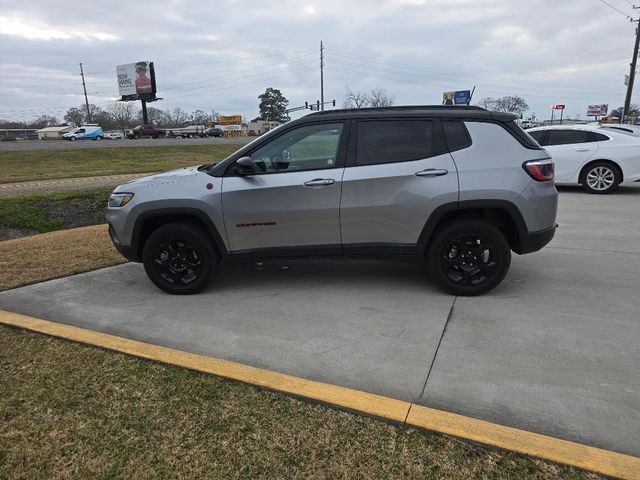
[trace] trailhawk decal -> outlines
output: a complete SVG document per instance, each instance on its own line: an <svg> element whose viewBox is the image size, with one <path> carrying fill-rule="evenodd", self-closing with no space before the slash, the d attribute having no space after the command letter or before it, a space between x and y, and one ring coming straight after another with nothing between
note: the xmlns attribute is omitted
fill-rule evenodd
<svg viewBox="0 0 640 480"><path fill-rule="evenodd" d="M236 224L236 228L251 227L272 226L276 226L276 222L257 222L253 223L246 223Z"/></svg>

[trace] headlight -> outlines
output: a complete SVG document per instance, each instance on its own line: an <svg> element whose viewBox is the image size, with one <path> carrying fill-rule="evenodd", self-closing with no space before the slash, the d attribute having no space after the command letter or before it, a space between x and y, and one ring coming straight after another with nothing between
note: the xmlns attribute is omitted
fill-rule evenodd
<svg viewBox="0 0 640 480"><path fill-rule="evenodd" d="M108 204L109 207L123 207L133 198L134 194L132 193L111 193Z"/></svg>

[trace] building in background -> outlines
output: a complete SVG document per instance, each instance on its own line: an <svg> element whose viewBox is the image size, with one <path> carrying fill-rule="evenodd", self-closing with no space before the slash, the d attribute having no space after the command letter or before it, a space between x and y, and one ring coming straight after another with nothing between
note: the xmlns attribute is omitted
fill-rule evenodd
<svg viewBox="0 0 640 480"><path fill-rule="evenodd" d="M260 121L248 122L248 135L261 135L281 125L282 124L278 122Z"/></svg>
<svg viewBox="0 0 640 480"><path fill-rule="evenodd" d="M60 139L63 134L69 132L76 127L70 126L54 126L52 127L48 127L37 130L37 135L39 140L52 139Z"/></svg>

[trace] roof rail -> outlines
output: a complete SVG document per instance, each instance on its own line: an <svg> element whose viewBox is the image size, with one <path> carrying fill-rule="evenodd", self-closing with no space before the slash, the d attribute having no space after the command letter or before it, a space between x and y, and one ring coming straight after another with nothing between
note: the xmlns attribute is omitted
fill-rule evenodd
<svg viewBox="0 0 640 480"><path fill-rule="evenodd" d="M360 108L352 108L336 109L313 112L308 115L321 115L335 113L362 112L398 111L411 111L452 109L461 110L488 111L480 106L458 105L450 105L446 106L440 105L407 105L405 106L370 107Z"/></svg>

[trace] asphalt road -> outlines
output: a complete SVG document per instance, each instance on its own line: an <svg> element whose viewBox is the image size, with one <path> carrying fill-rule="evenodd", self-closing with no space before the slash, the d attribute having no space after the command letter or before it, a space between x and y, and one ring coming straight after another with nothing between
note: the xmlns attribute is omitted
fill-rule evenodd
<svg viewBox="0 0 640 480"><path fill-rule="evenodd" d="M560 228L553 242L539 253L514 257L509 275L496 290L480 298L456 298L443 294L428 280L422 266L371 261L303 262L225 267L207 292L191 297L169 296L152 287L139 264L128 264L0 293L0 308L122 336L222 358L401 399L502 424L640 457L640 268L640 184L622 188L619 193L607 196L587 195L578 188L562 188L559 215Z"/></svg>
<svg viewBox="0 0 640 480"><path fill-rule="evenodd" d="M74 142L59 140L38 140L7 142L0 142L0 151L27 151L31 150L66 149L97 148L117 148L139 146L168 146L191 145L222 144L246 144L258 137L234 137L232 138L201 138L189 139L173 138L151 139L152 138L133 140L126 139L118 140L104 140L100 141L80 140Z"/></svg>

